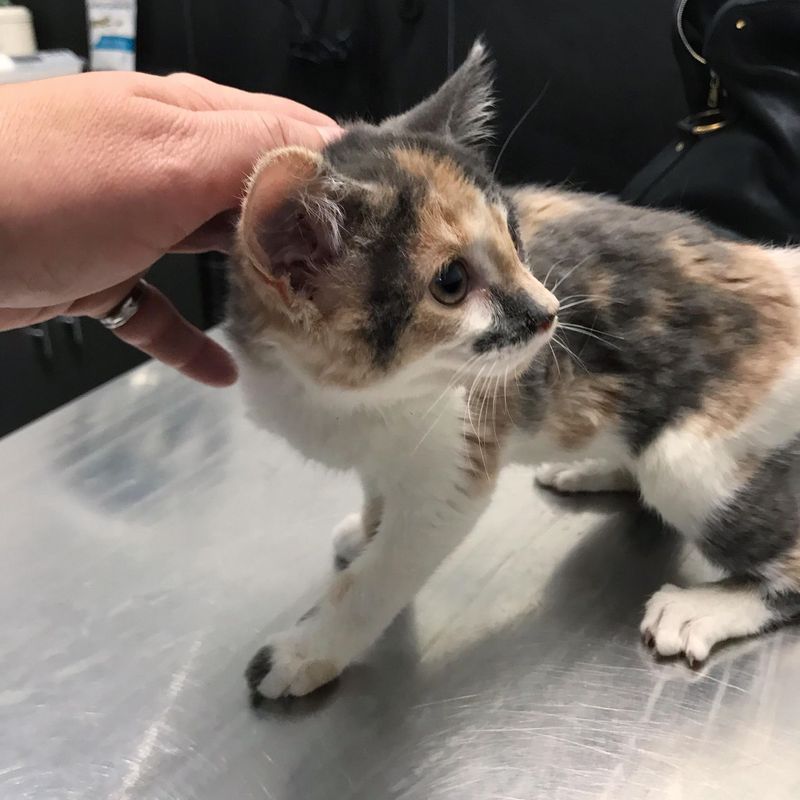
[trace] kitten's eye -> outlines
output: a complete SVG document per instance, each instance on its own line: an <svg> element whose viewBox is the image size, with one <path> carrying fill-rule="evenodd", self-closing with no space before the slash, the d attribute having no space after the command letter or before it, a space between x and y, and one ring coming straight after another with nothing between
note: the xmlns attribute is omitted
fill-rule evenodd
<svg viewBox="0 0 800 800"><path fill-rule="evenodd" d="M468 286L468 277L466 268L463 262L459 260L454 260L445 266L433 280L430 285L430 290L435 299L439 302L446 305L455 305L461 302L467 294Z"/></svg>

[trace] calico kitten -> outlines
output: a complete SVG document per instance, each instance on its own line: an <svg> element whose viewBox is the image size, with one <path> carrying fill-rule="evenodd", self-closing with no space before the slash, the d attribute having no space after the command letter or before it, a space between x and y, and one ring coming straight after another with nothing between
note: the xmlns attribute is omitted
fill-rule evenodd
<svg viewBox="0 0 800 800"><path fill-rule="evenodd" d="M648 602L641 633L658 653L702 661L717 642L761 631L800 613L800 522L798 511L800 363L800 253L729 240L684 214L628 207L610 199L537 187L503 188L487 168L481 141L490 118L491 76L483 46L477 44L460 70L419 107L377 126L358 124L320 154L292 147L265 154L252 176L241 215L228 325L238 350L251 416L292 443L304 455L337 469L356 469L364 484L365 506L336 527L334 545L339 568L314 609L289 630L273 637L254 657L245 675L251 688L269 697L306 694L332 679L371 645L472 527L489 502L498 473L509 462L581 461L540 467L539 483L567 492L637 489L644 500L728 575L721 582L689 588L665 586Z"/></svg>

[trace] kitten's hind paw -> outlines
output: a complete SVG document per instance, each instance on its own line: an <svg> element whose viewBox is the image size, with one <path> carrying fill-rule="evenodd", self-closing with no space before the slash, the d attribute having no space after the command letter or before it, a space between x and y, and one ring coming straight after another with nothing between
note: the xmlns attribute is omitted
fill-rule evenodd
<svg viewBox="0 0 800 800"><path fill-rule="evenodd" d="M685 589L667 583L649 599L640 629L644 643L662 657L683 655L690 666L695 666L706 660L714 646L726 640L758 633L768 627L773 615L756 589L751 586L734 587L719 583Z"/></svg>
<svg viewBox="0 0 800 800"><path fill-rule="evenodd" d="M305 654L301 643L293 641L292 637L284 635L276 638L256 652L245 671L245 678L251 693L271 699L304 696L329 683L339 676L341 669L331 661L312 658Z"/></svg>
<svg viewBox="0 0 800 800"><path fill-rule="evenodd" d="M625 491L635 491L637 487L635 480L626 468L614 467L604 461L595 460L573 463L552 463L544 464L537 469L535 477L539 485L564 493Z"/></svg>

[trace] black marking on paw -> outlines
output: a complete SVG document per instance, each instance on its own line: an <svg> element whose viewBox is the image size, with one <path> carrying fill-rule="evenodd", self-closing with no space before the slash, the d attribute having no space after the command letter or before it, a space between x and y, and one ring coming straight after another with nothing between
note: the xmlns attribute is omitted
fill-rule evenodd
<svg viewBox="0 0 800 800"><path fill-rule="evenodd" d="M339 554L335 554L334 559L334 564L335 570L339 572L343 571L349 567L352 561Z"/></svg>
<svg viewBox="0 0 800 800"><path fill-rule="evenodd" d="M259 695L258 688L263 680L271 671L273 664L273 649L271 645L266 645L257 651L250 661L245 671L245 678L250 691L257 696Z"/></svg>

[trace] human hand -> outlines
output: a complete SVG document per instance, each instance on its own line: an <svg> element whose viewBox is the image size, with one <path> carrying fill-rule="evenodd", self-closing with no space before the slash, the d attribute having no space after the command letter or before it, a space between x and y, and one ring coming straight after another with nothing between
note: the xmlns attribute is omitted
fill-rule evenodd
<svg viewBox="0 0 800 800"><path fill-rule="evenodd" d="M287 99L226 88L196 76L179 74L163 78L136 73L95 73L0 87L0 330L25 326L60 315L104 316L124 299L147 269L164 253L224 249L240 199L244 180L260 154L271 148L293 144L319 149L339 132L332 119ZM115 332L120 338L198 380L214 385L228 385L237 378L230 354L181 317L164 296L148 284L135 317Z"/></svg>

